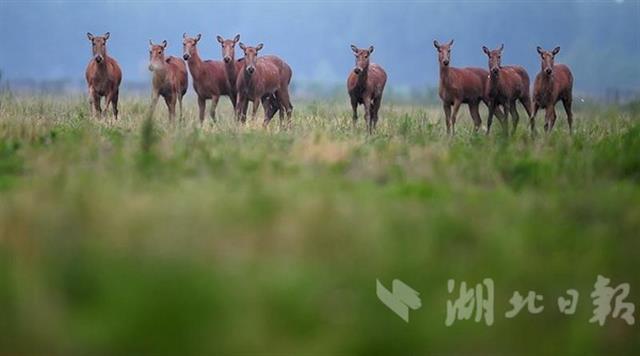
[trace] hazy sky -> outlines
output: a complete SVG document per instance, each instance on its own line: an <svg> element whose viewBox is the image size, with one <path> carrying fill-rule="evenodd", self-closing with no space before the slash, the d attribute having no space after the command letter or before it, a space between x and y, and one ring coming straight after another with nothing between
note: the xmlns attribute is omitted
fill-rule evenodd
<svg viewBox="0 0 640 356"><path fill-rule="evenodd" d="M390 86L437 86L438 75L436 54L432 44L433 39L445 40L456 38L452 58L454 66L472 65L486 67L488 62L480 46L494 47L505 43L504 62L522 64L533 78L539 69L539 60L535 49L538 44L548 49L558 45L562 48L557 60L572 65L576 78L576 86L579 90L596 91L603 87L640 88L640 1L446 1L210 1L24 1L0 0L0 69L8 79L53 79L68 78L80 82L90 55L90 44L86 37L87 30L97 35L110 30L109 53L121 63L126 81L148 81L148 40L169 40L168 54L182 55L182 32L203 34L199 47L202 57L220 59L220 49L214 38L218 33L228 38L239 32L246 44L265 43L264 54L277 54L289 62L294 70L294 80L342 83L353 66L353 57L348 46L352 43L361 46L375 45L373 60L388 69Z"/></svg>

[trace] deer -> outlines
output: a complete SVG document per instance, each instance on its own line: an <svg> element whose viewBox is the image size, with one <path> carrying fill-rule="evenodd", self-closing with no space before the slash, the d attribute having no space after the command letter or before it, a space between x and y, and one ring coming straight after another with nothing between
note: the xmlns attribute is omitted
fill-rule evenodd
<svg viewBox="0 0 640 356"><path fill-rule="evenodd" d="M377 125L378 119L378 112L381 106L384 89L387 79L387 75L385 71L380 65L370 62L370 57L374 50L374 46L365 49L359 48L352 44L351 49L355 57L355 66L348 76L347 81L347 88L350 99L353 115L352 119L354 128L358 118L357 109L359 104L363 104L365 111L365 120L369 134L372 134Z"/></svg>
<svg viewBox="0 0 640 356"><path fill-rule="evenodd" d="M176 102L179 102L180 116L181 121L183 117L182 100L188 88L188 78L187 69L184 61L180 58L172 56L165 58L165 50L168 44L164 39L161 44L154 45L149 39L150 59L149 70L153 73L152 86L152 101L150 111L152 116L160 96L163 97L168 109L170 121L174 121Z"/></svg>
<svg viewBox="0 0 640 356"><path fill-rule="evenodd" d="M546 132L550 132L555 124L556 118L555 106L558 101L562 101L567 117L568 126L571 134L573 132L572 127L573 120L572 107L572 98L573 76L569 67L563 64L554 64L555 56L560 52L560 47L556 47L551 51L545 51L542 47L538 46L537 51L541 59L541 70L537 75L534 83L533 106L533 111L530 117L530 123L532 134L535 130L534 123L537 112L540 108L545 108L545 123L544 127Z"/></svg>
<svg viewBox="0 0 640 356"><path fill-rule="evenodd" d="M291 115L293 107L291 103L288 88L293 74L288 64L278 57L274 56L258 57L258 52L265 46L261 43L254 47L247 46L240 42L239 46L243 50L245 57L236 81L237 98L236 105L236 119L244 124L246 120L246 114L249 99L254 102L252 116L255 121L260 101L262 101L265 111L263 127L267 127L275 112L267 108L275 106L280 110L280 118L282 123L286 112L288 125L291 121Z"/></svg>
<svg viewBox="0 0 640 356"><path fill-rule="evenodd" d="M502 105L505 113L505 117L503 121L505 132L508 132L508 116L510 112L513 122L512 134L515 134L519 119L516 104L518 100L523 105L529 117L531 116L530 82L529 77L525 69L520 66L502 66L501 61L504 43L498 49L490 50L485 46L482 47L483 52L488 56L489 75L489 79L486 85L485 92L490 104L487 122L487 134L489 134L492 122L493 116L498 105Z"/></svg>
<svg viewBox="0 0 640 356"><path fill-rule="evenodd" d="M235 45L240 41L240 35L238 34L232 39L226 39L219 35L216 38L221 46L222 54L227 81L234 108L235 108L237 97L236 83L238 74L241 72L244 64L244 58L240 58L236 62L235 57ZM279 109L279 104L272 94L268 97L263 99L264 106L267 116L271 119ZM289 82L291 78L289 74ZM255 102L254 105L258 105Z"/></svg>
<svg viewBox="0 0 640 356"><path fill-rule="evenodd" d="M201 38L201 34L197 34L196 37L189 37L185 32L183 35L183 59L186 61L193 80L193 87L198 97L199 117L200 123L203 123L206 107L206 101L211 99L210 116L215 123L216 119L215 112L220 96L228 96L235 108L234 94L232 87L228 84L224 63L220 61L208 60L203 61L198 53L197 45Z"/></svg>
<svg viewBox="0 0 640 356"><path fill-rule="evenodd" d="M111 103L113 112L116 121L118 118L118 105L119 89L122 79L122 72L118 63L115 59L107 54L107 41L110 37L110 33L106 32L103 36L95 36L87 31L87 36L92 45L92 57L87 66L85 75L88 86L88 92L90 103L92 110L94 116L102 117L101 100L105 96L105 108L108 108Z"/></svg>
<svg viewBox="0 0 640 356"><path fill-rule="evenodd" d="M454 41L453 39L446 43L440 44L436 39L432 42L438 53L439 71L439 96L442 102L445 115L445 119L447 134L455 135L455 126L458 112L461 105L468 104L470 114L474 124L474 131L478 132L482 123L479 111L479 105L482 101L485 105L489 106L489 102L485 94L485 87L488 80L489 74L487 70L475 67L467 67L459 68L451 66L451 51L453 47ZM502 118L502 111L495 114Z"/></svg>

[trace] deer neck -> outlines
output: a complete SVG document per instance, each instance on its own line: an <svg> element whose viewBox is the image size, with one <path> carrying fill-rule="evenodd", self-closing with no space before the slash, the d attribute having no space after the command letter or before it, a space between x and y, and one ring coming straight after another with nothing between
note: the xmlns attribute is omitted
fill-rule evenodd
<svg viewBox="0 0 640 356"><path fill-rule="evenodd" d="M166 76L167 71L166 68L166 59L162 61L162 64L157 67L154 67L153 72L154 81L163 81Z"/></svg>
<svg viewBox="0 0 640 356"><path fill-rule="evenodd" d="M234 87L235 81L237 77L236 70L236 63L235 58L229 62L224 64L225 71L227 80L230 87Z"/></svg>
<svg viewBox="0 0 640 356"><path fill-rule="evenodd" d="M542 82L544 86L549 87L553 86L554 80L554 73L553 69L554 69L552 66L552 73L549 75L547 75L544 71L544 69L541 69Z"/></svg>
<svg viewBox="0 0 640 356"><path fill-rule="evenodd" d="M445 66L441 64L440 65L440 86L444 88L450 88L451 86L451 71L450 66Z"/></svg>
<svg viewBox="0 0 640 356"><path fill-rule="evenodd" d="M367 83L368 78L369 66L365 67L367 68L364 68L361 74L357 76L357 86L361 88L365 88Z"/></svg>
<svg viewBox="0 0 640 356"><path fill-rule="evenodd" d="M189 58L187 61L190 71L198 76L200 76L201 71L203 66L203 62L199 55L197 48L195 48L193 53Z"/></svg>

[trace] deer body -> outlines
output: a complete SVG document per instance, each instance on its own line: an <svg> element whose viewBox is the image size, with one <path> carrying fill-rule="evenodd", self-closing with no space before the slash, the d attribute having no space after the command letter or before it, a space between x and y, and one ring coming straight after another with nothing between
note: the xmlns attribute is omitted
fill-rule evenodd
<svg viewBox="0 0 640 356"><path fill-rule="evenodd" d="M488 101L486 97L485 88L488 78L488 71L481 68L470 67L458 68L450 66L450 61L451 49L453 45L453 39L448 43L441 44L434 40L434 47L438 50L439 70L440 75L439 86L439 96L443 104L443 108L445 115L445 121L448 134L455 133L455 126L458 112L461 105L468 104L470 114L474 122L474 128L477 133L481 125L481 118L479 112L479 103L483 102L488 106Z"/></svg>
<svg viewBox="0 0 640 356"><path fill-rule="evenodd" d="M291 104L288 89L292 74L290 67L282 60L275 56L257 57L258 51L262 49L262 43L255 47L248 47L240 43L240 47L246 54L236 80L237 99L236 104L236 116L239 121L245 122L248 105L248 101L254 101L252 116L254 120L261 100L265 108L265 116L262 124L266 127L277 110L280 110L280 118L283 119L286 112L288 122L290 123L291 113L293 107Z"/></svg>
<svg viewBox="0 0 640 356"><path fill-rule="evenodd" d="M544 51L540 46L537 52L541 55L542 65L541 71L537 74L534 85L533 104L533 111L531 115L530 122L532 133L535 129L534 122L537 111L541 108L545 108L545 131L550 132L554 125L556 120L555 106L558 101L562 101L567 117L570 132L572 132L572 124L573 120L572 107L572 98L573 76L568 66L561 64L554 64L554 58L561 48L557 47L551 52Z"/></svg>
<svg viewBox="0 0 640 356"><path fill-rule="evenodd" d="M493 116L499 106L503 106L505 113L505 117L503 121L505 130L508 132L508 115L511 114L513 125L512 133L515 133L519 119L519 115L517 111L516 102L520 101L529 116L531 116L530 82L529 77L525 69L519 66L501 66L501 56L504 46L502 45L499 49L491 51L487 48L483 46L483 51L489 56L489 78L485 90L487 99L489 102L489 112L487 122L487 134L490 132Z"/></svg>
<svg viewBox="0 0 640 356"><path fill-rule="evenodd" d="M169 116L172 121L175 117L175 110L176 102L179 103L180 113L181 120L183 116L182 105L182 99L186 92L188 87L188 77L186 65L182 59L171 56L165 59L164 52L168 42L163 41L162 45L154 45L150 42L150 62L149 69L153 72L152 85L152 97L151 112L152 114L160 96L164 98L169 112Z"/></svg>
<svg viewBox="0 0 640 356"><path fill-rule="evenodd" d="M215 112L220 96L228 96L235 107L234 94L233 88L228 81L224 63L220 61L206 60L202 60L197 49L197 44L201 37L200 33L195 38L188 37L185 32L183 35L183 57L187 62L193 81L193 87L198 97L199 115L199 119L201 123L204 121L204 115L206 108L206 101L211 99L210 116L214 122L216 119Z"/></svg>
<svg viewBox="0 0 640 356"><path fill-rule="evenodd" d="M106 42L110 35L108 31L104 36L94 36L89 32L87 36L92 43L92 52L93 56L86 69L85 77L88 85L88 94L94 115L102 116L101 101L102 96L106 98L105 107L112 106L115 119L117 120L118 116L118 106L119 88L122 78L122 73L117 61L113 58L107 55L106 48Z"/></svg>
<svg viewBox="0 0 640 356"><path fill-rule="evenodd" d="M367 49L360 49L352 45L351 48L356 57L356 67L350 73L347 80L347 88L353 112L353 123L355 127L357 119L357 108L361 103L365 109L365 121L367 125L370 135L377 125L379 109L381 105L383 94L387 79L387 75L383 68L377 64L369 62L369 57L375 48L371 46Z"/></svg>

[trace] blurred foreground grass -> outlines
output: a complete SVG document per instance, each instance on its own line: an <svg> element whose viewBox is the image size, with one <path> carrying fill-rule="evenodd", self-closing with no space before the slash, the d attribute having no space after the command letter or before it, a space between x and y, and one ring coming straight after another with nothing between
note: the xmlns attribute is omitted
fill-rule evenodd
<svg viewBox="0 0 640 356"><path fill-rule="evenodd" d="M467 113L461 117L457 136L449 140L443 133L441 109L384 104L378 134L367 136L362 120L354 131L346 103L296 105L292 130L280 131L277 119L264 131L257 122L241 128L234 123L225 101L218 123L195 124L195 104L188 103L185 124L168 124L165 108L159 105L152 125L145 124L146 100L123 100L121 122L93 121L81 97L61 101L45 97L3 97L0 109L0 354L200 354L204 353L375 354L633 354L640 350L639 325L629 326L622 319L609 318L603 327L588 322L594 312L590 295L598 274L611 278L613 286L630 282L631 292L627 299L640 308L639 240L640 222L640 113L626 110L595 107L578 109L575 135L569 137L563 112L552 134L530 138L523 119L516 137L502 138L498 124L492 135L473 135ZM495 281L495 323L491 326L466 319L446 328L446 301L456 299L461 280L473 286L488 277ZM375 297L376 278L389 288L396 277L420 292L423 308L411 312L408 325L388 309ZM530 289L544 296L544 312L535 316L524 310L513 319L504 318L515 290L525 296ZM558 311L557 298L573 287L581 293L575 315L563 315ZM456 279L456 291L448 294L447 279Z"/></svg>

